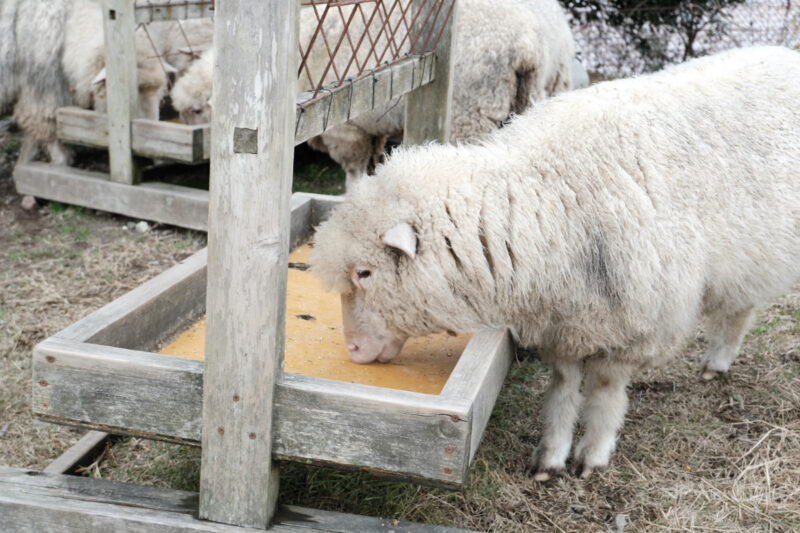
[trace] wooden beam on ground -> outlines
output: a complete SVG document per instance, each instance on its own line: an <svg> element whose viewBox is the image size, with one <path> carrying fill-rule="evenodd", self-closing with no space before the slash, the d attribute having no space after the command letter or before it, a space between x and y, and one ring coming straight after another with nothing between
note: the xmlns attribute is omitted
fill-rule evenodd
<svg viewBox="0 0 800 533"><path fill-rule="evenodd" d="M133 186L109 181L109 175L79 169L34 162L16 165L13 175L16 189L19 194L29 194L40 198L67 203L152 221L203 231L207 231L208 191L159 182L149 182Z"/></svg>
<svg viewBox="0 0 800 533"><path fill-rule="evenodd" d="M197 518L198 493L73 476L58 475L0 466L0 514L3 532L52 531L62 533L133 531L146 531L150 533L256 533L264 530L209 522ZM464 530L439 526L433 526L317 510L294 506L282 506L278 511L271 533L470 533Z"/></svg>
<svg viewBox="0 0 800 533"><path fill-rule="evenodd" d="M92 463L105 447L110 434L100 431L90 430L76 443L60 456L48 465L44 470L45 473L52 474L66 474L71 473L79 466L84 466Z"/></svg>
<svg viewBox="0 0 800 533"><path fill-rule="evenodd" d="M109 144L109 161L111 181L128 184L137 183L140 179L140 171L135 163L131 149L131 122L138 115L138 83L136 46L134 36L136 25L133 1L128 0L102 0L103 11L105 44L105 56L115 60L105 62Z"/></svg>
<svg viewBox="0 0 800 533"><path fill-rule="evenodd" d="M154 158L164 158L192 164L208 161L210 145L210 129L208 125L197 125L193 126L165 121L157 121L146 119L133 119L131 127L131 148L136 155ZM105 113L74 107L62 107L57 110L56 114L58 138L66 142L96 147L109 147L108 117Z"/></svg>
<svg viewBox="0 0 800 533"><path fill-rule="evenodd" d="M207 322L205 354L200 510L201 518L243 526L267 528L273 517L278 495L278 471L272 460L274 390L282 372L290 224L290 208L295 123L292 106L297 90L299 3L291 2L246 0L216 4L214 41L217 54L213 77L213 90L211 166L208 247Z"/></svg>
<svg viewBox="0 0 800 533"><path fill-rule="evenodd" d="M436 76L432 82L409 94L406 99L406 108L404 132L404 144L421 144L432 140L447 144L450 140L454 63L454 59L451 48L458 11L458 2L454 0L442 0L431 8L426 0L413 0L412 9L419 10L423 8L435 10L429 19L425 13L418 18L413 28L412 41L416 39L416 46L421 46L429 33L435 35L441 30L441 34L435 51L436 63ZM445 15L452 6L452 12L449 18ZM420 53L423 51L414 49L412 53Z"/></svg>

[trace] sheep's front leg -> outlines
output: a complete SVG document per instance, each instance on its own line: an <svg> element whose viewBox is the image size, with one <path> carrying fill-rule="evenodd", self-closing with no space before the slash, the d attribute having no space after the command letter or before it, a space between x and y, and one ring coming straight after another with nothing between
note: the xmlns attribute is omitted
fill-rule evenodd
<svg viewBox="0 0 800 533"><path fill-rule="evenodd" d="M571 447L574 428L581 402L580 386L582 375L582 366L580 361L557 361L551 364L552 377L544 399L543 411L544 425L541 440L531 459L531 467L536 481L547 481L555 474L564 470Z"/></svg>
<svg viewBox="0 0 800 533"><path fill-rule="evenodd" d="M634 369L629 366L612 362L605 358L589 358L585 364L586 379L584 389L586 397L582 413L585 431L575 450L576 474L584 479L590 476L594 468L606 466L615 447L617 434L623 424L628 402L626 389Z"/></svg>

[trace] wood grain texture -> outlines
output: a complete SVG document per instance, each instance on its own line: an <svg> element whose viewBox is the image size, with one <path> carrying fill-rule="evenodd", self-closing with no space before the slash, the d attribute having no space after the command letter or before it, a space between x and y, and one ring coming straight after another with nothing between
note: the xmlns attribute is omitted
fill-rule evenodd
<svg viewBox="0 0 800 533"><path fill-rule="evenodd" d="M216 5L214 39L217 56L213 72L214 104L212 111L211 179L208 243L207 322L205 353L200 511L201 518L237 525L266 528L271 522L277 497L276 472L271 463L273 427L274 387L281 374L285 332L285 309L290 230L290 206L294 137L294 101L296 93L299 4L294 2L266 2L251 0L239 2L222 2ZM237 152L237 132L250 131L247 153Z"/></svg>
<svg viewBox="0 0 800 533"><path fill-rule="evenodd" d="M134 36L136 23L133 3L129 0L102 0L103 9L105 44L105 56L116 59L105 63L108 118L109 162L111 181L128 184L137 183L140 179L139 170L135 164L131 148L131 120L138 117L138 101L137 64Z"/></svg>
<svg viewBox="0 0 800 533"><path fill-rule="evenodd" d="M503 330L483 330L475 333L464 351L441 394L442 397L465 401L471 405L471 441L469 447L469 462L472 461L492 412L495 403L515 356L515 346L508 331Z"/></svg>
<svg viewBox="0 0 800 533"><path fill-rule="evenodd" d="M131 121L131 149L136 155L155 158L164 158L191 164L201 163L208 160L208 141L210 137L210 125L190 125L136 118ZM97 147L109 147L108 115L91 110L74 107L63 107L56 110L57 136L66 142Z"/></svg>
<svg viewBox="0 0 800 533"><path fill-rule="evenodd" d="M208 191L164 183L150 182L137 185L131 185L109 181L109 175L68 167L60 167L34 162L15 166L13 177L18 194L28 194L41 198L110 212L202 231L207 231Z"/></svg>
<svg viewBox="0 0 800 533"><path fill-rule="evenodd" d="M433 140L442 143L449 143L452 103L454 62L451 48L454 34L453 29L458 12L458 2L453 0L455 4L451 16L445 20L444 13L439 14L435 21L434 35L441 30L441 34L435 53L435 75L432 82L409 94L406 99L406 108L404 132L404 144L420 144ZM413 28L413 32L426 34L431 29L423 26L425 17L419 17ZM412 9L418 10L424 7L430 10L430 5L424 0L415 0ZM451 5L449 0L439 0L444 11ZM421 52L414 49L415 54Z"/></svg>
<svg viewBox="0 0 800 533"><path fill-rule="evenodd" d="M280 457L329 465L363 468L386 476L451 487L462 483L466 474L472 427L470 404L460 400L288 374L277 383L275 398L277 411L273 436L273 453ZM37 345L33 357L33 413L47 421L188 444L197 444L201 436L202 375L204 366L200 361L52 338Z"/></svg>
<svg viewBox="0 0 800 533"><path fill-rule="evenodd" d="M197 518L198 494L193 492L134 485L111 481L52 474L0 466L0 512L3 532L83 533L88 532L111 532L184 533L197 532L220 533L255 533L263 530L209 522ZM269 531L278 533L471 533L464 530L404 522L311 509L295 506L284 506L279 509L276 521Z"/></svg>
<svg viewBox="0 0 800 533"><path fill-rule="evenodd" d="M374 70L374 72L341 87L327 86L313 103L304 103L314 97L313 92L300 93L297 97L297 107L295 121L295 143L299 144L334 126L342 123L367 111L384 106L392 100L430 83L436 70L434 66L435 60L433 53L412 56Z"/></svg>

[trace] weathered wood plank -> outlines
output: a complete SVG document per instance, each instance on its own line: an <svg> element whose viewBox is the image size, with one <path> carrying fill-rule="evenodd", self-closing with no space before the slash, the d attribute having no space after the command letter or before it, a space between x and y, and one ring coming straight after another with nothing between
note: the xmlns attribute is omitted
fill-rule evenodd
<svg viewBox="0 0 800 533"><path fill-rule="evenodd" d="M342 467L357 465L382 475L442 486L456 487L465 481L470 434L469 405L456 401L443 401L435 396L370 387L296 375L286 374L276 392L276 414L274 452L280 457L298 460L304 459L327 465Z"/></svg>
<svg viewBox="0 0 800 533"><path fill-rule="evenodd" d="M108 175L69 167L61 167L35 162L16 166L14 170L15 185L19 194L28 194L41 198L92 208L124 215L203 231L207 230L208 191L175 185L150 182L134 186L108 181Z"/></svg>
<svg viewBox="0 0 800 533"><path fill-rule="evenodd" d="M44 469L44 473L53 474L65 474L73 472L76 467L87 464L90 464L105 447L108 440L109 434L101 431L90 430L66 451L53 461Z"/></svg>
<svg viewBox="0 0 800 533"><path fill-rule="evenodd" d="M451 49L454 34L453 30L458 10L458 2L454 0L442 0L440 12L425 25L426 17L419 17L413 29L413 35L427 35L433 25L433 34L442 31L435 53L436 61L436 75L432 82L409 94L406 99L406 109L404 131L404 144L420 144L433 140L443 143L449 142L452 104L453 81L453 56ZM425 0L415 0L412 9L432 8L426 5ZM417 41L417 47L423 44L424 36ZM451 17L446 17L446 12L452 6ZM411 51L418 54L418 49Z"/></svg>
<svg viewBox="0 0 800 533"><path fill-rule="evenodd" d="M198 532L221 533L253 533L264 530L226 525L197 519L198 493L71 476L46 474L39 472L0 466L0 511L3 532L28 531L62 533L108 532L117 531L157 533L181 533ZM405 522L317 510L294 506L282 506L277 513L277 520L269 531L276 533L471 533L464 530Z"/></svg>
<svg viewBox="0 0 800 533"><path fill-rule="evenodd" d="M115 182L129 184L137 183L140 179L140 172L135 163L131 149L131 120L137 117L138 105L137 63L134 36L136 23L133 3L129 0L103 0L105 47L105 56L114 59L105 63L107 96L110 180Z"/></svg>
<svg viewBox="0 0 800 533"><path fill-rule="evenodd" d="M154 158L165 158L192 164L199 163L208 160L208 147L210 135L209 125L197 125L193 126L163 121L156 121L145 119L133 119L131 126L131 148L136 155ZM106 114L75 107L64 107L58 109L56 113L58 137L67 142L96 147L109 147L108 118Z"/></svg>
<svg viewBox="0 0 800 533"><path fill-rule="evenodd" d="M508 330L485 330L474 333L441 393L441 397L465 401L472 406L471 417L472 426L468 463L474 457L500 391L515 356L515 346Z"/></svg>
<svg viewBox="0 0 800 533"><path fill-rule="evenodd" d="M137 0L135 3L135 14L137 23L146 23L154 21L173 20L197 18L206 18L214 16L214 4L213 0Z"/></svg>
<svg viewBox="0 0 800 533"><path fill-rule="evenodd" d="M139 350L155 350L160 343L176 333L194 318L203 313L205 308L206 261L208 251L203 249L159 275L56 334L53 338Z"/></svg>
<svg viewBox="0 0 800 533"><path fill-rule="evenodd" d="M453 487L462 482L466 473L471 429L470 406L465 402L434 396L287 374L278 382L275 394L276 418L273 433L273 451L278 457L313 461L323 464L364 468L383 475ZM200 438L203 362L193 360L51 338L36 346L33 356L34 389L32 411L39 417L49 421L196 445Z"/></svg>
<svg viewBox="0 0 800 533"><path fill-rule="evenodd" d="M313 98L313 92L300 93L297 98L297 107L295 121L295 143L299 144L338 124L342 123L360 114L383 106L392 100L431 82L435 72L434 64L436 60L431 52L406 58L389 65L378 68L373 73L341 87L327 86L313 103L307 104L303 103Z"/></svg>
<svg viewBox="0 0 800 533"><path fill-rule="evenodd" d="M274 389L282 371L284 345L287 272L290 238L290 207L294 137L294 115L290 105L297 92L299 4L294 2L222 2L216 5L214 41L218 56L213 71L214 101L211 124L212 132L208 246L207 319L203 400L203 422L200 503L200 517L237 525L266 528L272 521L278 494L277 468L272 462Z"/></svg>

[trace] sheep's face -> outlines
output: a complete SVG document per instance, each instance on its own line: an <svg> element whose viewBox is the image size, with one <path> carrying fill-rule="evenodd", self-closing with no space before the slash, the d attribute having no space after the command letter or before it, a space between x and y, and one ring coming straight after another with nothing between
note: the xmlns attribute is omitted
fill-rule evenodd
<svg viewBox="0 0 800 533"><path fill-rule="evenodd" d="M408 318L406 302L403 297L399 275L398 261L413 261L417 245L416 238L410 225L403 223L383 233L379 240L370 242L354 239L349 235L343 235L338 224L321 226L318 230L310 261L315 272L327 286L341 293L344 338L352 361L357 363L388 362L399 354L410 333L417 334L390 322L399 317Z"/></svg>
<svg viewBox="0 0 800 533"><path fill-rule="evenodd" d="M179 111L181 121L189 125L195 125L209 123L211 119L211 108L210 99L207 99L204 104L200 104L196 103Z"/></svg>

